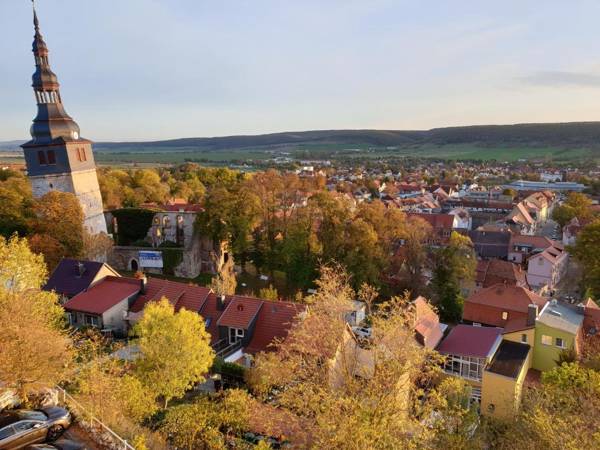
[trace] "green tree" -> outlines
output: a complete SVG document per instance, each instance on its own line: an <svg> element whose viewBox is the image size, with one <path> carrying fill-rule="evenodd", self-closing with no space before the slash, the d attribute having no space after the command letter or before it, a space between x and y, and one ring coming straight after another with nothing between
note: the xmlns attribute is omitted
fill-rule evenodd
<svg viewBox="0 0 600 450"><path fill-rule="evenodd" d="M136 364L136 374L147 389L162 398L165 409L172 398L183 396L185 392L195 384L202 381L208 370L212 365L214 354L210 346L210 335L206 332L203 320L197 313L183 309L177 312L168 300L164 298L160 301L148 304L144 310L143 317L133 328L133 334L139 337L137 342L141 355Z"/></svg>
<svg viewBox="0 0 600 450"><path fill-rule="evenodd" d="M271 283L269 286L265 288L261 288L259 291L258 297L262 299L268 300L275 301L279 300L279 296L278 292L276 288L275 289Z"/></svg>
<svg viewBox="0 0 600 450"><path fill-rule="evenodd" d="M549 450L572 450L600 448L600 417L590 411L597 411L600 406L600 373L592 369L586 368L576 363L563 363L562 365L542 374L542 383L540 387L526 391L520 413L515 419L494 430L494 447L501 450L518 449Z"/></svg>
<svg viewBox="0 0 600 450"><path fill-rule="evenodd" d="M581 230L577 237L576 243L569 249L570 253L580 262L583 268L583 283L586 289L590 290L596 299L600 299L600 252L597 250L600 249L600 218L588 224Z"/></svg>
<svg viewBox="0 0 600 450"><path fill-rule="evenodd" d="M568 194L567 200L563 204L556 207L553 211L552 218L563 228L569 221L575 217L579 219L588 219L591 215L591 211L590 207L592 203L589 197L581 193L572 192Z"/></svg>
<svg viewBox="0 0 600 450"><path fill-rule="evenodd" d="M461 320L463 311L464 299L461 293L461 283L473 280L477 263L470 239L453 231L448 246L436 250L434 258L434 264L432 284L434 295L437 301L442 319L447 321L456 322Z"/></svg>

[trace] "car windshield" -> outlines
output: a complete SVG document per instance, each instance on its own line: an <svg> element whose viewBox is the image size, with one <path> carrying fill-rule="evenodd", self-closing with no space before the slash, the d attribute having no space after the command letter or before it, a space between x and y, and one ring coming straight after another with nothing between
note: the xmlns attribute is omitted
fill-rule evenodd
<svg viewBox="0 0 600 450"><path fill-rule="evenodd" d="M47 420L47 416L42 411L34 410L19 410L18 412L18 416L22 419L34 420L41 421L45 421Z"/></svg>

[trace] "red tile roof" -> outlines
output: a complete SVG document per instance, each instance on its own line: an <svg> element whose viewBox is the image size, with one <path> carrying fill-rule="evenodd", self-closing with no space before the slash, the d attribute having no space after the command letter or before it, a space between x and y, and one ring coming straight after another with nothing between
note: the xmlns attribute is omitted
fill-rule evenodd
<svg viewBox="0 0 600 450"><path fill-rule="evenodd" d="M529 287L526 278L526 272L518 265L511 262L498 259L492 259L488 260L482 260L478 261L476 273L476 282L485 288L492 286L492 285L505 282L510 285L516 286Z"/></svg>
<svg viewBox="0 0 600 450"><path fill-rule="evenodd" d="M237 296L234 295L223 312L218 321L218 325L228 327L235 328L248 329L261 308L263 301L257 298Z"/></svg>
<svg viewBox="0 0 600 450"><path fill-rule="evenodd" d="M65 310L82 312L99 315L104 313L125 299L130 297L138 293L141 287L140 281L136 279L123 277L107 276L101 281L70 299L64 306Z"/></svg>
<svg viewBox="0 0 600 450"><path fill-rule="evenodd" d="M546 304L547 299L523 287L506 285L507 284L499 283L483 289L472 295L467 298L465 303L478 304L500 308L504 310L515 311L527 313L528 309L528 305L533 303L537 304L540 309Z"/></svg>
<svg viewBox="0 0 600 450"><path fill-rule="evenodd" d="M283 338L287 335L295 316L305 309L304 305L287 302L272 302L252 297L236 296L226 296L224 302L224 309L218 309L218 296L207 288L154 278L150 278L147 283L146 294L139 297L130 310L134 312L140 312L149 301L156 301L163 297L168 298L177 310L181 308L198 312L205 321L206 327L211 336L211 344L215 344L219 339L219 326L247 329L256 316L256 321L249 344L243 351L250 353L266 351L275 338Z"/></svg>
<svg viewBox="0 0 600 450"><path fill-rule="evenodd" d="M502 329L493 327L478 327L461 324L453 328L449 335L442 341L437 350L442 354L468 356L481 358L485 358L490 356L496 345L500 343L501 339Z"/></svg>
<svg viewBox="0 0 600 450"><path fill-rule="evenodd" d="M177 311L183 308L192 311L199 312L210 292L209 288L178 282L156 278L148 278L145 294L139 296L135 303L131 308L131 312L138 312L142 311L146 304L151 301L157 301L164 297L168 299Z"/></svg>
<svg viewBox="0 0 600 450"><path fill-rule="evenodd" d="M511 250L515 245L522 246L527 246L531 247L535 249L545 249L553 246L559 248L563 248L562 243L550 239L544 236L517 235L512 235L510 243Z"/></svg>
<svg viewBox="0 0 600 450"><path fill-rule="evenodd" d="M415 213L408 213L407 216L410 217L418 217L426 221L435 229L444 229L451 230L453 226L454 220L454 216L449 214L437 214Z"/></svg>
<svg viewBox="0 0 600 450"><path fill-rule="evenodd" d="M298 304L287 302L278 302L264 301L260 309L253 334L251 340L245 350L248 353L255 353L269 350L271 345L276 338L283 339L286 337L296 317L305 310L305 306Z"/></svg>

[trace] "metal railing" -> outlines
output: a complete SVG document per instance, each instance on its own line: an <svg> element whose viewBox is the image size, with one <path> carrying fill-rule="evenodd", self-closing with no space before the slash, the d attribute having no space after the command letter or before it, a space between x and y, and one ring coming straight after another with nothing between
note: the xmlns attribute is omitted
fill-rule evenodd
<svg viewBox="0 0 600 450"><path fill-rule="evenodd" d="M135 450L135 448L124 439L98 419L88 412L86 408L62 388L58 386L55 387L61 394L63 404L68 406L73 410L88 420L92 427L96 426L110 434L113 439L114 439L121 450Z"/></svg>
<svg viewBox="0 0 600 450"><path fill-rule="evenodd" d="M218 357L224 358L228 356L236 351L242 347L242 341L240 340L232 344L229 344L228 339L222 339L213 345L213 350L215 351L215 355Z"/></svg>

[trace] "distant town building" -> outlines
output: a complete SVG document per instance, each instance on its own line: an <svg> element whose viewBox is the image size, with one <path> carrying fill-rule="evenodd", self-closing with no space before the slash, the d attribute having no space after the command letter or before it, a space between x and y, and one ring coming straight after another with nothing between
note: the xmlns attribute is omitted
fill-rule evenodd
<svg viewBox="0 0 600 450"><path fill-rule="evenodd" d="M541 191L545 190L557 192L567 192L571 191L576 192L581 192L586 188L583 184L572 182L553 182L555 183L540 181L532 181L518 180L504 186L504 188L510 188L519 191L523 190L530 191Z"/></svg>

